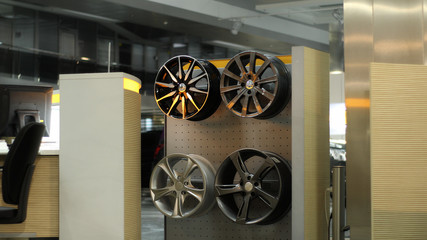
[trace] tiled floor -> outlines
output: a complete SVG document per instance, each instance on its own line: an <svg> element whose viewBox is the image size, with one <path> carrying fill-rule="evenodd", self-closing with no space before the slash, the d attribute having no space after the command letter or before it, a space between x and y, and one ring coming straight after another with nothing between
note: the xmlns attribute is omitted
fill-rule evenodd
<svg viewBox="0 0 427 240"><path fill-rule="evenodd" d="M142 221L142 239L151 240L164 240L164 216L155 208L149 195L147 191L143 191L142 198L142 217L141 215Z"/></svg>

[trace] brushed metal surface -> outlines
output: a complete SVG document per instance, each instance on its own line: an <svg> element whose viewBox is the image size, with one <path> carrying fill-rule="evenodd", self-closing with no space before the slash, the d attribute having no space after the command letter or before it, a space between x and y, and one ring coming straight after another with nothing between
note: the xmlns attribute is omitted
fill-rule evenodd
<svg viewBox="0 0 427 240"><path fill-rule="evenodd" d="M332 234L333 240L344 240L344 233L343 229L345 226L345 167L341 166L335 166L332 170L332 229Z"/></svg>
<svg viewBox="0 0 427 240"><path fill-rule="evenodd" d="M373 31L374 41L374 62L396 63L419 64L423 64L424 62L423 22L423 0L413 0L409 1L393 0L375 0L373 3L373 10L374 27Z"/></svg>
<svg viewBox="0 0 427 240"><path fill-rule="evenodd" d="M372 0L344 0L344 41L345 63L345 90L347 113L347 130L346 134L347 142L347 220L351 227L351 240L369 240L371 235L370 198L370 157L369 142L370 138L369 131L369 63L373 61L373 17Z"/></svg>
<svg viewBox="0 0 427 240"><path fill-rule="evenodd" d="M424 6L427 6L427 0L424 0L423 3L423 35L424 49L423 54L424 52L424 60L423 64L426 65L427 65L427 45L426 47L427 41L427 7Z"/></svg>

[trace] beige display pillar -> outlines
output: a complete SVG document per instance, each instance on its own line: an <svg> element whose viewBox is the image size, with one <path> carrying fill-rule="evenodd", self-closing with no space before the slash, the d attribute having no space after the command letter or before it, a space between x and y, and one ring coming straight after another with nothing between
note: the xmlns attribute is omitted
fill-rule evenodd
<svg viewBox="0 0 427 240"><path fill-rule="evenodd" d="M329 54L305 47L293 47L292 50L292 240L320 240L327 239L328 225L327 227L325 212L325 205L329 207L329 199L325 200L325 190L329 185L329 126L328 122L329 118Z"/></svg>
<svg viewBox="0 0 427 240"><path fill-rule="evenodd" d="M60 119L60 240L66 240L85 239L102 240L141 239L140 145L140 111L141 101L139 90L141 83L136 77L123 73L98 73L94 74L74 74L60 75L60 92L61 96Z"/></svg>

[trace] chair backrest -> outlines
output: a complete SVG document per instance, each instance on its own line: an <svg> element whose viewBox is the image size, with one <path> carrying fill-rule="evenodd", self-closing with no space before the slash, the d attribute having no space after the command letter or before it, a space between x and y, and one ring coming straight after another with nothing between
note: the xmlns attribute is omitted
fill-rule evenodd
<svg viewBox="0 0 427 240"><path fill-rule="evenodd" d="M4 201L9 204L18 204L19 202L20 195L26 173L33 165L39 149L42 137L44 133L45 127L43 124L34 122L30 123L20 130L11 147L6 157L3 168L2 181L2 192Z"/></svg>
<svg viewBox="0 0 427 240"><path fill-rule="evenodd" d="M7 126L9 118L9 111L10 95L9 91L7 88L0 86L0 137L1 135L1 134Z"/></svg>

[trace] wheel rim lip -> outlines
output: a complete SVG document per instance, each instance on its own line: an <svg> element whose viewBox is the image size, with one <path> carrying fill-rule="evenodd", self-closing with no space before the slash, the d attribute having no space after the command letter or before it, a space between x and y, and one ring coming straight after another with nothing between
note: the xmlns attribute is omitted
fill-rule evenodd
<svg viewBox="0 0 427 240"><path fill-rule="evenodd" d="M274 89L272 94L276 97L272 100L268 100L270 101L263 107L261 112L256 112L248 114L247 112L245 116L242 115L242 113L234 109L234 106L230 108L227 107L231 100L223 93L221 91L225 87L225 81L231 79L223 73L221 75L220 86L220 93L222 100L228 109L238 116L243 117L257 117L263 115L271 106L274 101L277 97L279 85L280 78L277 64L275 61L271 60L275 57L268 57L260 53L253 51L245 51L234 56L227 64L224 69L229 69L233 64L237 65L236 58L249 57L250 60L250 54L255 53L255 64L257 59L261 59L264 61L270 61L269 66L265 69L271 69L277 78ZM250 71L243 74L239 68L239 71L243 76L237 75L242 78L247 78L246 75L252 75L256 74ZM253 94L247 94L255 97L257 91L253 90ZM259 78L254 80L254 84L258 81L263 80ZM242 88L244 92L245 87L242 87ZM242 99L240 98L237 100L239 101ZM238 94L234 95L235 96Z"/></svg>
<svg viewBox="0 0 427 240"><path fill-rule="evenodd" d="M173 207L170 205L168 210L161 207L164 205L169 205L160 201L163 197L155 201L155 195L152 189L157 190L157 183L163 181L156 178L160 176L156 176L159 172L164 171L156 164L154 168L150 177L150 194L153 202L156 208L164 215L168 217L180 219L181 218L194 217L209 211L214 204L214 192L213 187L213 183L215 173L214 168L206 164L207 160L200 156L192 154L183 154L177 153L175 154L171 154L159 161L160 164L163 160L168 161L168 159L173 159L172 161L176 161L176 163L184 159L191 159L192 162L197 165L197 169L199 169L201 173L203 181L203 192L202 199L193 209L189 211L183 212L182 216L173 216ZM173 190L177 192L182 190L175 189ZM174 164L169 168L173 169ZM212 178L211 180L208 178Z"/></svg>
<svg viewBox="0 0 427 240"><path fill-rule="evenodd" d="M160 110L167 116L176 119L190 119L196 117L201 111L205 106L208 100L210 94L211 86L211 80L210 75L207 69L203 65L201 61L191 56L187 55L179 55L172 58L165 62L159 70L155 78L154 89L154 93L155 101ZM206 74L207 88L207 93L201 105L202 106L198 106L200 110L195 111L195 112L184 117L178 115L168 114L167 110L162 107L158 100L157 95L158 87L156 83L157 82L165 83L160 81L156 81L164 74L166 70L164 70L166 65L166 67L172 64L176 61L179 61L179 58L181 62L189 63L189 60L194 62L195 66L199 67L202 72ZM179 93L179 83L175 85L174 80L170 82L176 86L175 87ZM189 92L189 85L186 85L186 90L183 92ZM177 80L181 80L175 75L178 73L173 73Z"/></svg>
<svg viewBox="0 0 427 240"><path fill-rule="evenodd" d="M233 195L238 193L219 196L218 191L215 191L217 204L220 209L223 213L227 217L234 222L245 224L261 224L265 221L269 221L272 220L271 217L275 216L275 212L280 206L284 199L279 199L284 193L283 184L281 180L279 180L283 178L283 173L279 170L278 165L275 164L274 167L279 181L279 185L278 192L275 197L279 198L275 207L269 210L266 214L261 217L256 218L252 219L247 218L247 221L243 222L237 222L237 212L239 210L237 205L231 207L226 204L231 202L235 203ZM261 157L264 159L269 159L273 162L276 162L272 158L278 156L271 156L269 152L265 152L254 149L249 148L245 148L236 151L230 154L223 162L217 171L215 182L215 189L219 185L225 185L230 183L223 179L222 180L223 176L228 176L231 180L237 173L238 175L237 171L233 171L233 174L231 174L230 166L234 166L230 157L239 152L247 152L251 153L243 162L255 156ZM237 206L237 211L233 208ZM284 158L279 158L278 160L282 160ZM255 185L253 189L257 188ZM262 189L261 185L259 188Z"/></svg>

